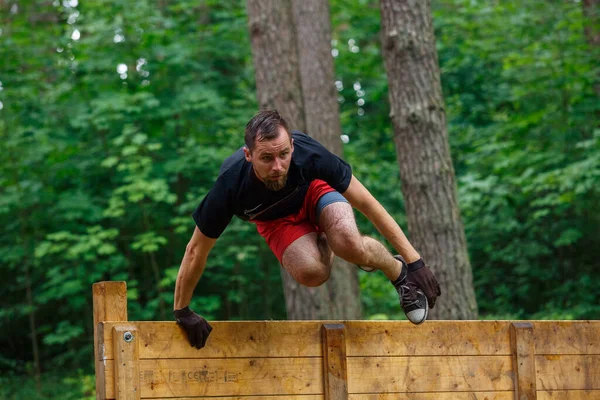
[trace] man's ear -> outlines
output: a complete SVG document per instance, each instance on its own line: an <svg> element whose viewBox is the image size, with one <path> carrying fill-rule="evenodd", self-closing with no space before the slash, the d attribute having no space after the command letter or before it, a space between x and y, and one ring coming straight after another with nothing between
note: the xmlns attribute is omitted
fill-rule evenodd
<svg viewBox="0 0 600 400"><path fill-rule="evenodd" d="M293 153L294 149L294 140L292 137L291 142L291 153Z"/></svg>
<svg viewBox="0 0 600 400"><path fill-rule="evenodd" d="M248 162L252 162L251 153L249 149L245 146L244 145L243 149L245 157L245 158Z"/></svg>

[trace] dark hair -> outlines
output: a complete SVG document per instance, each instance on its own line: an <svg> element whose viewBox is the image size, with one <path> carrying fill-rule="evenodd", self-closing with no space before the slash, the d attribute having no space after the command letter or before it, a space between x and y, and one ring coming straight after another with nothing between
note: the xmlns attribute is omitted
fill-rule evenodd
<svg viewBox="0 0 600 400"><path fill-rule="evenodd" d="M245 130L245 142L246 146L250 151L253 150L256 141L271 140L279 136L279 127L283 127L291 138L291 136L288 125L284 118L275 110L265 110L257 113L247 124Z"/></svg>

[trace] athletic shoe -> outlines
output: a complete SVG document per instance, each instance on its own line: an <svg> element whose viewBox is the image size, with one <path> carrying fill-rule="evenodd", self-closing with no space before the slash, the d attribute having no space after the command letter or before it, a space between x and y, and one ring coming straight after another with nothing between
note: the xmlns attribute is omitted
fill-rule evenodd
<svg viewBox="0 0 600 400"><path fill-rule="evenodd" d="M400 304L409 321L415 324L421 324L427 319L429 306L427 299L423 292L417 287L407 283L407 278L408 268L406 262L400 255L393 256L402 263L402 270L400 276L393 284L399 294L400 300Z"/></svg>

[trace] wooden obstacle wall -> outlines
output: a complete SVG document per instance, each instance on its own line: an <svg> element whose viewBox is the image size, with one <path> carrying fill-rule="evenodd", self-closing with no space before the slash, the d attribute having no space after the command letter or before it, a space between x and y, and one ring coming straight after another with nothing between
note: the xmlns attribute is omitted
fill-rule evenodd
<svg viewBox="0 0 600 400"><path fill-rule="evenodd" d="M200 350L190 347L183 331L173 322L127 322L126 286L124 282L101 282L93 285L97 399L142 399L283 400L349 399L354 400L468 400L477 399L500 400L581 400L600 399L600 321L429 321L418 327L405 321L317 321L211 322L213 330L205 348Z"/></svg>

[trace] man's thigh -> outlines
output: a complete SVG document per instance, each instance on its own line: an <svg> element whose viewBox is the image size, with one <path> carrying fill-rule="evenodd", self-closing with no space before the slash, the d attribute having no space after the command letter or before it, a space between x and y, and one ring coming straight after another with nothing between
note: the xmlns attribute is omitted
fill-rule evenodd
<svg viewBox="0 0 600 400"><path fill-rule="evenodd" d="M328 205L321 211L318 222L319 226L327 235L329 240L330 236L339 236L339 234L359 235L359 231L356 222L352 207L349 203L343 202L336 202Z"/></svg>
<svg viewBox="0 0 600 400"><path fill-rule="evenodd" d="M361 236L357 226L352 207L349 203L343 202L337 202L327 205L321 212L319 218L319 227L326 233L328 243L332 250L338 254L353 246L359 246L361 242Z"/></svg>

